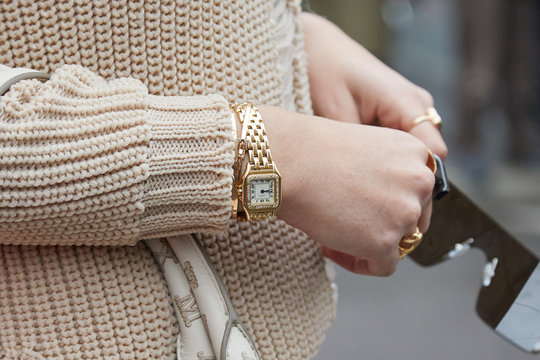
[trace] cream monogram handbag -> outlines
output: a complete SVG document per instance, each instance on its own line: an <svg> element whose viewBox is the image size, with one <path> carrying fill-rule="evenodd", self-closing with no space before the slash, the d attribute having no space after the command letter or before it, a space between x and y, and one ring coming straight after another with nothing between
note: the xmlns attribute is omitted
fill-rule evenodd
<svg viewBox="0 0 540 360"><path fill-rule="evenodd" d="M174 309L179 323L180 331L177 341L177 359L182 360L261 360L254 344L235 312L226 291L203 248L193 234L163 239L144 240L162 268L174 305Z"/></svg>

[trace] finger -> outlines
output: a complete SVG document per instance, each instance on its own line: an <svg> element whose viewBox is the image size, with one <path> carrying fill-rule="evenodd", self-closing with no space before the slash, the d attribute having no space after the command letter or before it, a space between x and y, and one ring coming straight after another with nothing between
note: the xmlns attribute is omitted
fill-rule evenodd
<svg viewBox="0 0 540 360"><path fill-rule="evenodd" d="M419 219L418 223L418 227L420 231L420 232L425 233L428 229L429 228L432 211L432 206L431 195L430 198L423 206L422 209L422 213Z"/></svg>
<svg viewBox="0 0 540 360"><path fill-rule="evenodd" d="M383 277L392 275L396 270L399 259L399 251L397 245L395 249L381 258L375 259L368 259L366 262L366 266L368 274L375 276L379 276Z"/></svg>
<svg viewBox="0 0 540 360"><path fill-rule="evenodd" d="M349 271L360 275L377 276L388 276L395 272L399 255L397 257L393 256L391 261L385 265L378 261L372 261L363 259L358 257L325 247L322 248L323 255L330 259L340 266ZM397 253L397 246L396 251Z"/></svg>
<svg viewBox="0 0 540 360"><path fill-rule="evenodd" d="M416 182L419 186L421 212L417 224L420 231L424 233L428 229L430 222L432 210L432 196L435 183L435 178L434 173L436 170L436 164L432 154L428 151L426 151L425 167L418 171L423 171L422 177Z"/></svg>
<svg viewBox="0 0 540 360"><path fill-rule="evenodd" d="M428 148L434 153L440 156L443 160L446 158L448 151L439 129L430 121L423 121L415 125L413 125L414 120L421 116L426 115L428 108L433 107L433 99L430 93L421 88L416 88L416 96L412 99L400 102L403 115L401 125L402 130L408 131L409 133L423 141Z"/></svg>
<svg viewBox="0 0 540 360"><path fill-rule="evenodd" d="M410 134L416 137L422 141L426 146L429 149L440 157L444 160L446 158L448 151L447 147L444 141L438 128L428 121L424 121L413 127L409 131Z"/></svg>
<svg viewBox="0 0 540 360"><path fill-rule="evenodd" d="M366 261L348 254L335 250L322 246L322 254L342 267L347 270L354 273L365 275L369 275L367 268Z"/></svg>

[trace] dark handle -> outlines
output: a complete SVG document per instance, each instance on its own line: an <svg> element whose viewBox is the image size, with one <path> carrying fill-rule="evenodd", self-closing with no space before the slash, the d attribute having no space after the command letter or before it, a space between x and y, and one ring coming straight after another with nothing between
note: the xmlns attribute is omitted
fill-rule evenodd
<svg viewBox="0 0 540 360"><path fill-rule="evenodd" d="M437 165L437 169L435 175L435 184L433 192L433 200L439 200L449 193L450 189L449 182L447 178L447 175L444 163L437 154L433 154L433 156Z"/></svg>

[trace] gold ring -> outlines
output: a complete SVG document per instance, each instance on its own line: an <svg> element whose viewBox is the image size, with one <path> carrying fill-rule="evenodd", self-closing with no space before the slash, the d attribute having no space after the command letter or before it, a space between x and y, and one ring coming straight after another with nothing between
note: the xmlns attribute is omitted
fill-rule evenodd
<svg viewBox="0 0 540 360"><path fill-rule="evenodd" d="M418 227L416 227L415 232L402 238L398 246L400 256L400 260L401 259L416 249L420 244L422 240L423 236Z"/></svg>
<svg viewBox="0 0 540 360"><path fill-rule="evenodd" d="M429 149L427 150L428 154L428 158L426 164L429 169L434 173L432 174L436 174L437 170L437 163L434 156L432 152Z"/></svg>
<svg viewBox="0 0 540 360"><path fill-rule="evenodd" d="M430 108L426 109L426 114L418 117L414 119L410 128L411 129L417 125L425 121L430 121L433 125L439 129L441 129L442 125L442 121L441 117L438 113L434 107L428 107Z"/></svg>

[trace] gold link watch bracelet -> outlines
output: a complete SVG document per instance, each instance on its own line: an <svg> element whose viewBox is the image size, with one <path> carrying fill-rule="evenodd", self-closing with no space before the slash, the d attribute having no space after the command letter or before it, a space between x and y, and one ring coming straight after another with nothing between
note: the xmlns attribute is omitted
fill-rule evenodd
<svg viewBox="0 0 540 360"><path fill-rule="evenodd" d="M232 217L241 220L262 220L276 215L277 210L281 203L281 177L272 159L267 136L260 112L250 101L246 103L231 104L231 108L237 118L242 125L241 137L238 142L234 167L234 177L232 205Z"/></svg>

